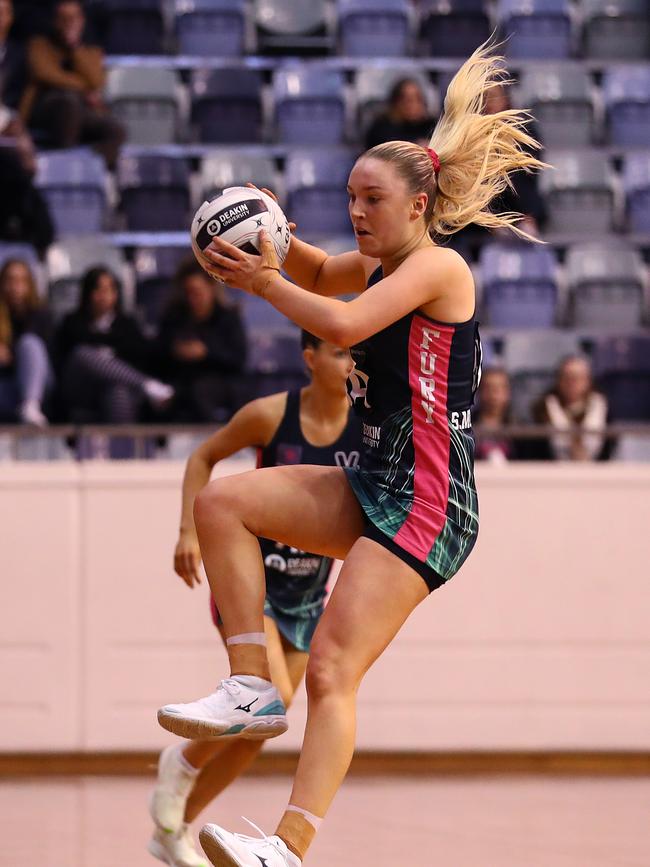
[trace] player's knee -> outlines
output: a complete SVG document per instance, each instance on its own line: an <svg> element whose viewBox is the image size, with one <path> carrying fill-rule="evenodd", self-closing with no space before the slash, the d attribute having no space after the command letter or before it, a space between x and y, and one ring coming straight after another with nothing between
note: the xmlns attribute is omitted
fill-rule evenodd
<svg viewBox="0 0 650 867"><path fill-rule="evenodd" d="M212 528L230 517L236 512L237 498L232 485L225 479L219 479L210 483L199 492L194 501L194 518L197 528L202 524L209 523Z"/></svg>
<svg viewBox="0 0 650 867"><path fill-rule="evenodd" d="M306 673L306 687L310 699L320 699L331 695L355 690L358 684L358 680L351 668L345 661L340 648L335 643L321 642L312 646Z"/></svg>

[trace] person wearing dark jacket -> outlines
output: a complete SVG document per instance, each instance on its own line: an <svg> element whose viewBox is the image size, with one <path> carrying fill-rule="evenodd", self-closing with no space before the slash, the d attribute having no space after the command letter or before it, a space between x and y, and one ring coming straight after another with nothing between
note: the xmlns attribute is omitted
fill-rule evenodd
<svg viewBox="0 0 650 867"><path fill-rule="evenodd" d="M437 119L430 115L420 83L416 79L404 78L394 84L388 96L387 110L376 118L367 131L365 138L365 148L370 149L376 145L395 140L406 141L427 145Z"/></svg>
<svg viewBox="0 0 650 867"><path fill-rule="evenodd" d="M176 275L177 296L172 301L160 324L158 343L158 355L162 373L171 379L177 394L174 415L180 419L200 422L221 421L230 416L247 398L242 392L242 375L246 364L247 344L243 323L237 307L227 303L223 286L210 278L194 259L182 263Z"/></svg>
<svg viewBox="0 0 650 867"><path fill-rule="evenodd" d="M12 27L14 20L14 12L12 0L0 0L0 102L12 109L17 108L21 94L25 85L25 60L23 48L19 42L11 36Z"/></svg>
<svg viewBox="0 0 650 867"><path fill-rule="evenodd" d="M53 147L67 148L88 143L104 157L108 167L114 169L120 147L125 138L124 127L110 114L102 98L105 76L103 52L101 48L83 43L85 16L81 3L76 0L58 0L55 5L53 27L50 35L36 35L29 41L27 51L28 83L20 103L20 111L25 123L48 134Z"/></svg>
<svg viewBox="0 0 650 867"><path fill-rule="evenodd" d="M0 271L0 417L40 427L47 425L48 420L43 410L43 404L53 385L53 374L48 351L52 330L51 318L48 311L39 298L33 273L25 260L11 259L6 261Z"/></svg>
<svg viewBox="0 0 650 867"><path fill-rule="evenodd" d="M173 398L173 388L149 376L146 372L150 359L147 342L135 318L122 311L120 288L116 277L106 267L97 267L88 271L82 281L79 307L62 321L56 335L55 344L57 365L61 373L63 396L72 421L94 420L114 424L135 423L146 397L156 409L165 405Z"/></svg>

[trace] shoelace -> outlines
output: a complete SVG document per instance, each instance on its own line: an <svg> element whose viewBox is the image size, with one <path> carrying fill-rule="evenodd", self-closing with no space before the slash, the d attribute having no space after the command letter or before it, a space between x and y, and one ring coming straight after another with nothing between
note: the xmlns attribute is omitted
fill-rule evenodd
<svg viewBox="0 0 650 867"><path fill-rule="evenodd" d="M248 843L265 844L281 854L284 855L279 840L273 840L266 835L255 823L242 816L242 817L251 827L257 831L260 836L258 837L253 837L241 834L235 834L235 836L243 842Z"/></svg>
<svg viewBox="0 0 650 867"><path fill-rule="evenodd" d="M223 689L228 693L233 696L241 693L241 685L235 681L231 679L223 679L216 690Z"/></svg>

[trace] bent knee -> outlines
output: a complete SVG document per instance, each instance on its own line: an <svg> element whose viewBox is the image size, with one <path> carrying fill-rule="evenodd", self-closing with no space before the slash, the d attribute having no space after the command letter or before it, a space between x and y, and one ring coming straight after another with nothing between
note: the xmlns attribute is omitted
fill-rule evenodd
<svg viewBox="0 0 650 867"><path fill-rule="evenodd" d="M322 698L334 694L353 692L358 688L361 678L361 674L350 660L346 660L340 646L325 644L320 647L313 647L310 656L306 672L306 684L307 692L310 698Z"/></svg>
<svg viewBox="0 0 650 867"><path fill-rule="evenodd" d="M216 521L235 516L240 512L241 498L237 491L238 486L228 477L211 482L199 492L194 501L194 519L197 526L201 523L208 522L212 524Z"/></svg>

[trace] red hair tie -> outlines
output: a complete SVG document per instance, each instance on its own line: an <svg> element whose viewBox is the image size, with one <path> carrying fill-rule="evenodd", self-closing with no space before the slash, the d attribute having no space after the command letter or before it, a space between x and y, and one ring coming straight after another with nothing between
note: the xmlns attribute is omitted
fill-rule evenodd
<svg viewBox="0 0 650 867"><path fill-rule="evenodd" d="M426 150L431 160L433 167L435 175L438 176L441 168L440 158L439 157L435 150L427 147Z"/></svg>

